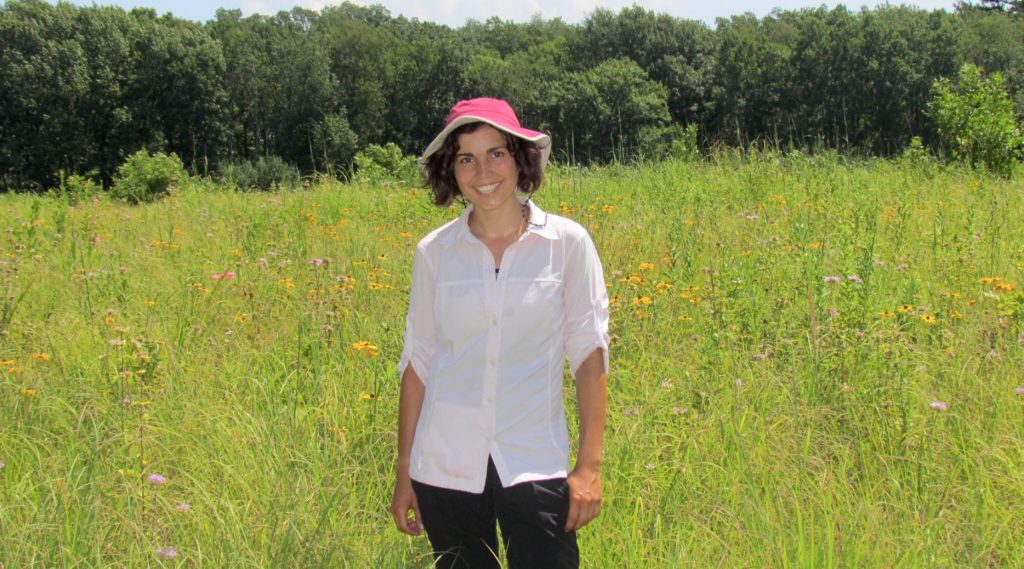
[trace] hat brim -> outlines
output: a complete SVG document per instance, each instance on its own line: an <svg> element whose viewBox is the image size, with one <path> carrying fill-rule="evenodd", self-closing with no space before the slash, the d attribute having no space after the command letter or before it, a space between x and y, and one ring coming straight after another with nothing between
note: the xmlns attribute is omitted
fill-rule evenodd
<svg viewBox="0 0 1024 569"><path fill-rule="evenodd" d="M541 132L523 128L516 129L507 127L485 118L469 115L463 115L449 123L431 142L427 147L420 158L420 163L425 164L427 159L440 149L442 145L452 131L466 124L481 122L488 124L496 129L536 144L541 152L541 170L546 166L551 152L551 140L549 136Z"/></svg>

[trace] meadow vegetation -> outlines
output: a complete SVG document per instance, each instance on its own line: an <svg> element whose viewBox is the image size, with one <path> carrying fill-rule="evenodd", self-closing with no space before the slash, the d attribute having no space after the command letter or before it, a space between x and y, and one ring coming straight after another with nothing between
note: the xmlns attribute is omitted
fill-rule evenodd
<svg viewBox="0 0 1024 569"><path fill-rule="evenodd" d="M913 155L897 160L850 161L836 156L725 153L706 160L595 168L553 167L535 202L588 226L602 255L611 303L613 344L602 515L580 534L587 567L1024 567L1024 192L1019 182ZM210 183L184 180L166 199L133 207L96 193L75 201L63 197L0 194L0 567L430 567L427 542L398 534L387 512L393 482L398 360L412 255L417 239L459 211L433 208L426 191L404 184L323 182L304 189L242 194ZM567 405L572 406L573 386L567 374Z"/></svg>

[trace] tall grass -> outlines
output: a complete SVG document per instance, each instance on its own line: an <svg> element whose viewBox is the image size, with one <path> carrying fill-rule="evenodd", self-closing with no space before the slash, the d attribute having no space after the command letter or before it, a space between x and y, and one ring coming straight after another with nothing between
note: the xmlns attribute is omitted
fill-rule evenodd
<svg viewBox="0 0 1024 569"><path fill-rule="evenodd" d="M585 567L1024 567L1024 326L1024 192L1019 183L920 163L766 156L595 169L553 169L535 202L587 225L602 255L612 303L614 336L602 516L580 533ZM422 235L459 212L432 208L424 189L327 184L310 191L247 195L189 187L158 204L130 207L100 200L74 205L43 197L0 195L0 564L6 567L430 567L427 543L398 534L389 518L399 353L413 247Z"/></svg>

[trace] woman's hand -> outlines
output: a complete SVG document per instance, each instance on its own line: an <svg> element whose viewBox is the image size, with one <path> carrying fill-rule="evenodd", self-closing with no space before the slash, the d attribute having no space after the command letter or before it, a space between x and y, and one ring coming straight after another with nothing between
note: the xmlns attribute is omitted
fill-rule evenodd
<svg viewBox="0 0 1024 569"><path fill-rule="evenodd" d="M578 465L567 477L569 492L570 504L565 531L577 531L599 515L601 502L601 485L599 468L585 468Z"/></svg>
<svg viewBox="0 0 1024 569"><path fill-rule="evenodd" d="M409 459L416 426L421 410L425 392L425 386L411 364L403 371L399 402L398 439L398 456L395 466L396 482L390 511L400 532L417 537L423 530L422 519L409 472Z"/></svg>
<svg viewBox="0 0 1024 569"><path fill-rule="evenodd" d="M412 536L419 536L423 529L417 499L410 480L407 476L400 477L396 482L392 503L390 509L398 530ZM412 517L408 516L411 510Z"/></svg>
<svg viewBox="0 0 1024 569"><path fill-rule="evenodd" d="M580 443L575 467L566 478L569 488L570 506L565 531L574 531L580 529L599 515L602 495L602 487L600 477L607 394L607 377L603 349L597 348L582 362L576 372L577 400L579 416Z"/></svg>

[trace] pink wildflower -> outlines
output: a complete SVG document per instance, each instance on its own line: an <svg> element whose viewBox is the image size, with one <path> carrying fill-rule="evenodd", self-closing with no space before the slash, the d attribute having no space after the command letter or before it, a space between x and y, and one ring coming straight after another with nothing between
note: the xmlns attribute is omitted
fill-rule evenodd
<svg viewBox="0 0 1024 569"><path fill-rule="evenodd" d="M190 507L190 504L184 502L177 505L176 508L179 512L185 512L189 511Z"/></svg>
<svg viewBox="0 0 1024 569"><path fill-rule="evenodd" d="M1024 386L1019 386L1015 388L1015 394L1017 395L1024 396Z"/></svg>
<svg viewBox="0 0 1024 569"><path fill-rule="evenodd" d="M838 276L825 276L824 279L824 283L827 284L833 284L838 283L842 281L842 277Z"/></svg>
<svg viewBox="0 0 1024 569"><path fill-rule="evenodd" d="M214 280L227 279L235 278L236 274L233 272L226 272L224 273L211 275L210 278Z"/></svg>
<svg viewBox="0 0 1024 569"><path fill-rule="evenodd" d="M178 553L174 547L170 547L164 548L161 547L156 550L155 554L159 557L167 559L173 559L177 557Z"/></svg>
<svg viewBox="0 0 1024 569"><path fill-rule="evenodd" d="M938 401L932 401L930 404L930 408L935 410L942 411L948 411L948 405L946 402Z"/></svg>
<svg viewBox="0 0 1024 569"><path fill-rule="evenodd" d="M160 474L155 473L150 475L146 478L148 482L154 485L161 485L167 482L166 477Z"/></svg>

